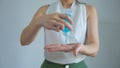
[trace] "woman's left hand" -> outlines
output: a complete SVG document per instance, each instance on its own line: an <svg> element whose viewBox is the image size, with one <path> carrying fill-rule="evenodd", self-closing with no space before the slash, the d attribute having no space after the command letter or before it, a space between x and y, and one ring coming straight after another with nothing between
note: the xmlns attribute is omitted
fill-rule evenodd
<svg viewBox="0 0 120 68"><path fill-rule="evenodd" d="M81 44L77 43L74 43L70 44L49 44L45 46L45 49L47 49L49 53L50 52L71 52L72 51L75 56L77 56L79 52L80 52L82 47Z"/></svg>

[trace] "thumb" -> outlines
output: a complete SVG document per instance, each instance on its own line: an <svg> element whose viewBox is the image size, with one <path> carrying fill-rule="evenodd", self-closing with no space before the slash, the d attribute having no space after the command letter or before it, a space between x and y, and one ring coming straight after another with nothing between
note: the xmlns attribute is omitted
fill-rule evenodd
<svg viewBox="0 0 120 68"><path fill-rule="evenodd" d="M80 45L76 45L76 46L73 52L74 56L77 56L81 48L81 46Z"/></svg>

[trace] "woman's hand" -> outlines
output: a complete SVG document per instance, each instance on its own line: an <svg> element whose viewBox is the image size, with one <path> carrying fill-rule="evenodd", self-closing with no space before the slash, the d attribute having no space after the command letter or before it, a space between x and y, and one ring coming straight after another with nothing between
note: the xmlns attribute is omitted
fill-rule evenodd
<svg viewBox="0 0 120 68"><path fill-rule="evenodd" d="M43 15L38 18L38 20L37 24L42 26L50 30L53 30L59 32L59 31L64 29L64 26L66 26L71 30L72 30L72 26L71 28L70 24L67 23L62 19L66 18L70 21L71 25L73 23L72 19L68 16L66 14L54 13L53 14Z"/></svg>
<svg viewBox="0 0 120 68"><path fill-rule="evenodd" d="M80 51L81 51L81 47L83 47L78 43L74 43L72 44L49 44L45 46L45 49L47 49L49 53L50 52L71 52L72 51L75 57L76 56L77 56Z"/></svg>
<svg viewBox="0 0 120 68"><path fill-rule="evenodd" d="M41 27L45 27L46 29L53 30L59 32L59 31L64 29L64 26L66 26L71 30L72 30L72 26L71 28L70 24L66 23L64 20L64 18L66 18L70 21L71 25L73 23L71 18L68 16L64 14L58 13L46 14L47 9L49 5L44 5L46 6L42 6L36 13L33 17L33 18L28 26L26 27L25 28L22 33L21 36L20 40L21 44L21 45L26 46L24 45L29 45L31 42L32 44L32 42L35 38L41 28Z"/></svg>

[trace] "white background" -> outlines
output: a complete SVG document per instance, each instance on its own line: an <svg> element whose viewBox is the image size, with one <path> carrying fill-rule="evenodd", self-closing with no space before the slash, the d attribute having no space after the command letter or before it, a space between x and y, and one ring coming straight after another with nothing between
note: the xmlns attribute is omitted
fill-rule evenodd
<svg viewBox="0 0 120 68"><path fill-rule="evenodd" d="M40 68L40 64L42 63L44 59L43 50L44 46L43 37L44 37L43 30L41 30L37 37L32 44L29 45L24 47L20 45L20 36L23 29L28 25L32 18L34 14L42 5L50 3L56 0L0 0L0 68ZM83 1L93 5L97 8L99 21L99 25L100 41L100 50L97 57L93 58L89 57L86 59L87 64L89 68L120 68L120 64L119 66L120 61L119 56L120 58L120 43L119 45L120 39L120 17L120 4L120 0L83 0Z"/></svg>

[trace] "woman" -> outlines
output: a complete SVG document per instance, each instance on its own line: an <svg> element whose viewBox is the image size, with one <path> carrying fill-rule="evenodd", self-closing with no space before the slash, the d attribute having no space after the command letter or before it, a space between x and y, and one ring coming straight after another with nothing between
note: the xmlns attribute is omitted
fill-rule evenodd
<svg viewBox="0 0 120 68"><path fill-rule="evenodd" d="M76 0L59 0L49 5L42 6L37 12L34 16L31 22L23 31L21 37L21 44L23 45L27 45L31 43L34 39L39 31L41 27L44 27L45 37L45 60L41 66L41 68L80 68L87 68L87 66L84 61L84 60L86 56L90 56L94 57L96 56L99 49L99 43L98 26L97 13L95 8L93 6L83 3L80 2ZM63 31L67 28L67 32Z"/></svg>

